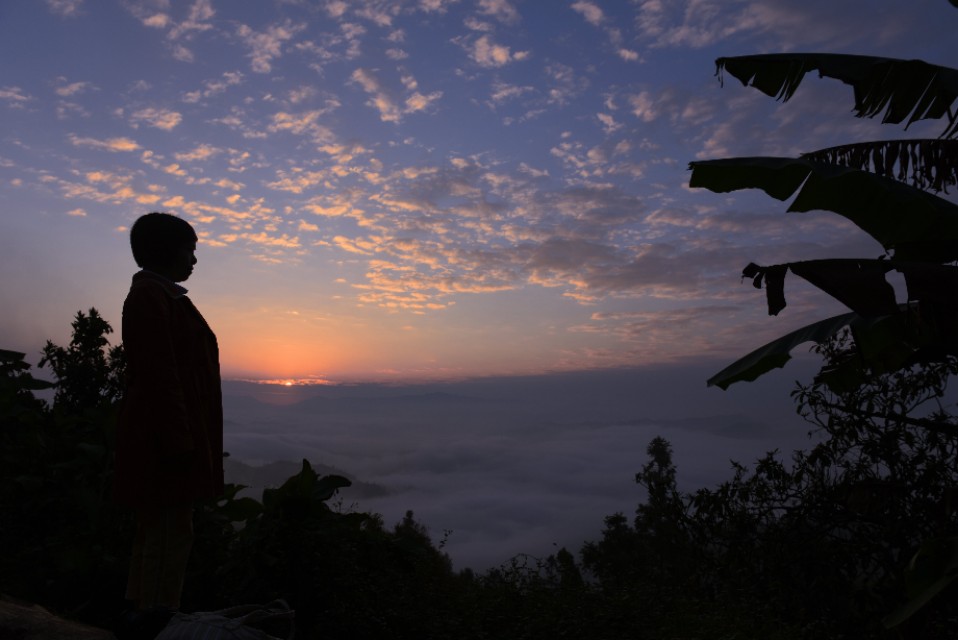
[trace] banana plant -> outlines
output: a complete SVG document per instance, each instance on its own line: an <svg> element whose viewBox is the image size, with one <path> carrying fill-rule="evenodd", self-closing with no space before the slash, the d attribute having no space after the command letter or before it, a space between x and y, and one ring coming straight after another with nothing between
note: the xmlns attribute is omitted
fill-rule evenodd
<svg viewBox="0 0 958 640"><path fill-rule="evenodd" d="M726 388L734 382L752 380L790 360L790 352L802 342L823 340L849 326L859 344L871 342L871 357L859 362L868 365L883 364L882 370L944 355L958 355L958 307L950 301L958 283L951 262L958 260L958 206L936 194L958 185L958 114L952 108L958 96L958 71L920 61L836 54L769 54L716 59L716 74L723 82L726 73L780 101L789 100L809 71L853 86L856 116L870 118L881 115L883 122L910 125L922 119L946 119L947 125L939 138L856 143L814 151L795 158L759 157L731 158L690 163L690 186L721 193L756 188L781 201L794 198L786 211L797 213L823 209L843 216L874 238L884 250L878 258L800 262L765 266L749 264L742 273L758 288L765 286L771 316L785 308L784 279L788 271L800 276L847 305L852 313L817 322L782 337L751 352L708 380L708 384ZM908 300L899 306L883 274L893 269L905 274Z"/></svg>
<svg viewBox="0 0 958 640"><path fill-rule="evenodd" d="M830 211L848 219L881 244L883 252L879 257L856 260L813 260L765 266L749 263L742 272L758 288L765 287L769 315L776 315L785 308L784 280L790 271L842 302L851 312L808 325L753 351L709 379L708 384L725 388L737 381L751 381L774 368L784 366L795 346L810 341L820 344L849 327L857 349L845 361L819 373L818 381L837 389L861 383L866 372L881 373L958 355L958 254L958 206L937 195L958 184L958 70L913 60L834 54L775 54L718 58L715 72L722 82L726 73L784 103L791 98L809 71L853 86L855 116L872 118L880 115L883 123L911 125L923 119L944 119L947 123L939 138L861 142L809 152L798 158L733 158L690 163L690 185L720 193L756 188L781 201L793 198L787 212ZM907 602L884 619L887 628L903 623L958 578L958 537L926 541L906 569ZM904 275L908 299L900 304L885 277L892 269Z"/></svg>

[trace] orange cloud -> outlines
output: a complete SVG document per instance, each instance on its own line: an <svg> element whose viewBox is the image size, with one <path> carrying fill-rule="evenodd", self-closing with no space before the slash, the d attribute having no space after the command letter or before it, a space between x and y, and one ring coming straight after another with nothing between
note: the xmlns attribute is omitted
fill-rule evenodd
<svg viewBox="0 0 958 640"><path fill-rule="evenodd" d="M163 130L170 131L180 124L182 120L182 115L178 112L167 109L159 108L146 108L136 111L130 115L130 124L135 128L142 124Z"/></svg>
<svg viewBox="0 0 958 640"><path fill-rule="evenodd" d="M113 152L132 152L141 148L135 141L125 137L111 138L101 140L85 137L81 137L71 134L69 137L70 142L75 146L84 147Z"/></svg>

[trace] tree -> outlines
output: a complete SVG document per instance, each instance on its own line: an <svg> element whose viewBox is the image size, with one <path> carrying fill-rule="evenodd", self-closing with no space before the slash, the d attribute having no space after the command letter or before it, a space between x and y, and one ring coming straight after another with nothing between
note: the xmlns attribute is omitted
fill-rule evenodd
<svg viewBox="0 0 958 640"><path fill-rule="evenodd" d="M111 325L93 308L86 314L79 310L72 323L72 336L68 347L61 347L48 340L43 350L43 356L39 362L40 368L49 365L57 379L54 405L65 411L76 411L80 409L115 404L122 395L125 370L125 361L122 345L110 346L107 336L113 332Z"/></svg>

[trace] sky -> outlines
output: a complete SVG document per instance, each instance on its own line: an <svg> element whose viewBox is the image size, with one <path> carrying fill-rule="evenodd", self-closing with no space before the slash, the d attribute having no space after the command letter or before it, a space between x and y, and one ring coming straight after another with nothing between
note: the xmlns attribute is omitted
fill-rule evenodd
<svg viewBox="0 0 958 640"><path fill-rule="evenodd" d="M158 209L189 219L200 239L190 294L219 337L224 375L230 378L325 382L407 382L730 360L783 333L841 309L812 288L789 281L789 308L775 319L765 316L764 296L739 280L743 265L827 256L874 257L882 251L853 227L829 213L785 215L785 205L756 193L721 195L688 188L688 161L741 155L788 155L858 140L939 134L941 125L920 123L910 131L852 117L850 88L810 76L787 105L714 75L716 56L785 51L823 51L919 58L946 65L958 60L954 31L958 14L945 0L838 2L819 0L362 0L227 2L220 0L13 0L0 3L0 267L0 333L4 347L35 354L47 338L66 343L74 313L94 306L118 330L122 303L134 268L127 231L138 215Z"/></svg>

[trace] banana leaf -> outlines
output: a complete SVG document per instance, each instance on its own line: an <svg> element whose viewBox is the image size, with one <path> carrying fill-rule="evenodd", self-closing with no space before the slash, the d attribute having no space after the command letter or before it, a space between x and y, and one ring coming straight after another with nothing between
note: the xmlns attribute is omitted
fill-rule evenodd
<svg viewBox="0 0 958 640"><path fill-rule="evenodd" d="M904 262L896 260L850 259L822 259L763 266L751 263L743 269L742 277L751 279L755 288L761 288L763 283L766 289L769 315L776 315L785 308L784 281L788 270L801 277L863 317L875 317L893 314L899 309L894 290L884 277L890 271L896 271L904 275L908 302L921 302L926 316L932 308L950 315L943 325L954 326L953 334L958 331L958 266L918 262Z"/></svg>
<svg viewBox="0 0 958 640"><path fill-rule="evenodd" d="M846 313L819 321L801 328L777 339L751 352L708 379L707 386L718 386L725 391L733 382L744 381L752 381L773 369L783 367L791 358L791 351L799 345L810 342L821 343L860 317L854 313Z"/></svg>
<svg viewBox="0 0 958 640"><path fill-rule="evenodd" d="M723 57L716 59L716 75L724 82L723 72L727 72L742 82L784 102L790 99L808 72L817 71L822 76L837 79L853 87L856 116L871 118L882 113L882 122L898 124L907 119L906 128L917 120L948 118L948 124L941 137L953 137L958 134L958 119L952 107L958 96L958 70L932 64L919 60L903 60L890 58L841 54L791 53Z"/></svg>
<svg viewBox="0 0 958 640"><path fill-rule="evenodd" d="M863 142L831 147L801 154L802 158L818 163L846 166L906 182L919 189L948 193L948 187L958 186L958 139L904 139Z"/></svg>
<svg viewBox="0 0 958 640"><path fill-rule="evenodd" d="M787 211L794 212L824 210L836 213L850 220L875 239L887 250L894 251L897 259L942 263L958 260L958 206L944 199L893 179L852 168L818 163L804 158L762 157L744 157L690 162L691 175L689 185L693 188L705 188L717 193L756 188L781 201L795 196Z"/></svg>

